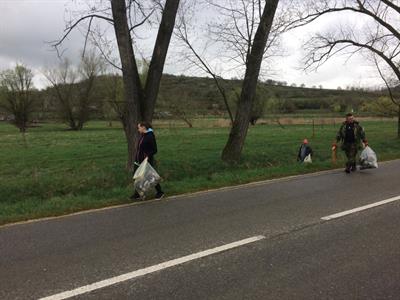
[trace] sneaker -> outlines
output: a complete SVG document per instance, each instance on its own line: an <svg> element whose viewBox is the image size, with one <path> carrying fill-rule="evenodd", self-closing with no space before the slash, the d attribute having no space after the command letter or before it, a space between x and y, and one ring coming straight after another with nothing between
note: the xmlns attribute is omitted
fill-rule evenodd
<svg viewBox="0 0 400 300"><path fill-rule="evenodd" d="M129 199L134 200L140 200L141 198L139 194L137 193L135 193L129 197L131 198Z"/></svg>
<svg viewBox="0 0 400 300"><path fill-rule="evenodd" d="M350 173L351 171L351 169L347 167L346 167L345 171L346 173Z"/></svg>
<svg viewBox="0 0 400 300"><path fill-rule="evenodd" d="M165 194L162 192L160 192L155 195L155 199L162 199L163 198Z"/></svg>

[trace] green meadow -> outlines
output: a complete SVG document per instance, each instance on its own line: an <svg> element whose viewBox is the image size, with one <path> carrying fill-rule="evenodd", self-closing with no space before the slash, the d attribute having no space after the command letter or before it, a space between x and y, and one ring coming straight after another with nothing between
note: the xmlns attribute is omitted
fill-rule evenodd
<svg viewBox="0 0 400 300"><path fill-rule="evenodd" d="M132 192L132 174L126 171L127 148L123 131L119 126L108 127L106 122L91 122L82 132L66 131L64 125L49 123L32 128L23 136L12 125L0 123L0 224L48 216L60 215L82 210L132 202L128 199ZM311 125L287 125L283 128L277 125L259 125L251 127L249 131L241 162L232 166L220 161L220 154L227 139L229 130L225 127L201 127L187 128L156 123L155 130L159 151L156 157L159 172L163 179L162 186L168 196L286 176L342 167L344 157L340 152L337 164L331 162L331 145L339 125L316 125L313 138ZM370 145L376 152L380 161L400 158L400 140L396 138L396 123L391 121L370 121L363 123ZM308 138L315 154L311 165L303 165L296 162L297 151L303 138Z"/></svg>

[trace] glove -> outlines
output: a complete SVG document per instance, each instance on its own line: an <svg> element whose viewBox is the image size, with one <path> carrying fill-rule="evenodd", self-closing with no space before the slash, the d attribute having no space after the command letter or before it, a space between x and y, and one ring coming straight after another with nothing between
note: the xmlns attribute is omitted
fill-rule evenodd
<svg viewBox="0 0 400 300"><path fill-rule="evenodd" d="M365 147L367 147L369 145L367 140L364 140L363 142Z"/></svg>
<svg viewBox="0 0 400 300"><path fill-rule="evenodd" d="M337 145L338 144L334 143L332 145L332 151L335 151L337 149Z"/></svg>

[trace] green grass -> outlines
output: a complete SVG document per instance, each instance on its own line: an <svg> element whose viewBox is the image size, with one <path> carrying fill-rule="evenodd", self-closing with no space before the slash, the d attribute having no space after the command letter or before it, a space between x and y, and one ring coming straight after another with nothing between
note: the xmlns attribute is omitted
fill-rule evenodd
<svg viewBox="0 0 400 300"><path fill-rule="evenodd" d="M88 209L129 202L128 198L132 191L131 175L125 171L126 151L125 137L120 127L105 127L105 122L92 122L81 132L66 131L64 125L54 124L44 124L27 132L24 138L12 125L0 123L0 224L39 217L58 215ZM220 160L220 154L228 135L228 128L166 128L156 129L159 153L156 157L158 161L158 169L164 180L162 187L168 195L190 192L265 179L329 169L340 166L343 162L341 158L336 166L332 166L330 146L337 130L333 125L317 126L315 138L311 137L312 131L310 125L286 125L284 129L274 125L250 127L242 160L238 165L227 165ZM380 160L400 158L400 141L396 137L396 122L364 122L370 146L376 151ZM301 141L305 136L309 139L315 153L313 165L301 165L296 162L297 151Z"/></svg>

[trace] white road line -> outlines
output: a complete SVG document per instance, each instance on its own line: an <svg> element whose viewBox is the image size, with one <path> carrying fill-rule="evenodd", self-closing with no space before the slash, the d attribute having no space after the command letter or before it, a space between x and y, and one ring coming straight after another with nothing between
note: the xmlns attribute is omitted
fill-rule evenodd
<svg viewBox="0 0 400 300"><path fill-rule="evenodd" d="M109 286L116 284L142 276L168 268L175 266L194 260L231 249L251 243L264 239L266 237L261 235L245 239L221 246L196 253L172 260L124 274L87 285L68 291L46 297L39 299L40 300L58 300L70 298L76 296Z"/></svg>
<svg viewBox="0 0 400 300"><path fill-rule="evenodd" d="M400 196L396 196L391 198L374 203L356 208L338 213L327 216L320 218L323 220L329 220L338 218L354 213L372 208L386 204L392 202L400 200Z"/></svg>

